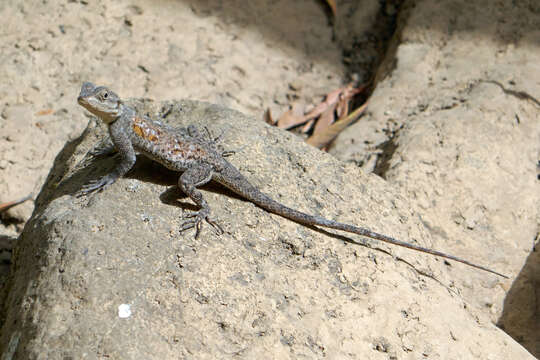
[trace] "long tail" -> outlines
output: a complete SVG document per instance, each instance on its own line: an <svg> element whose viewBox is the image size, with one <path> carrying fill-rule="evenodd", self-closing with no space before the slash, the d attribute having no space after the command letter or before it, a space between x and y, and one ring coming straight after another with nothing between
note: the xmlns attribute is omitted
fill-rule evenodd
<svg viewBox="0 0 540 360"><path fill-rule="evenodd" d="M305 225L315 225L345 231L399 246L460 262L469 266L506 278L507 276L483 266L475 264L464 259L438 251L422 247L387 236L370 230L365 228L338 222L321 217L310 215L288 207L274 200L257 189L231 164L227 163L222 172L214 174L214 179L239 195L268 211Z"/></svg>

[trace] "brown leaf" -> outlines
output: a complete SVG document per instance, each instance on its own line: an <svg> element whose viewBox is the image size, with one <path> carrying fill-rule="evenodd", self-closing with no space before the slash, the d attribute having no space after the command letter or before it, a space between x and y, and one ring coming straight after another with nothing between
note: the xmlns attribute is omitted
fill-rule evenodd
<svg viewBox="0 0 540 360"><path fill-rule="evenodd" d="M339 101L340 94L343 92L344 88L339 88L327 94L324 101L316 106L316 107L307 114L305 116L306 120L312 119L315 118L323 113L328 107L333 105L338 101Z"/></svg>
<svg viewBox="0 0 540 360"><path fill-rule="evenodd" d="M338 121L330 126L325 130L308 138L305 142L318 148L322 148L326 146L344 129L359 117L365 110L367 106L367 102L363 104L363 105L356 109L346 117L338 120Z"/></svg>
<svg viewBox="0 0 540 360"><path fill-rule="evenodd" d="M304 125L301 130L301 132L305 134L306 133L310 131L313 126L315 122L315 119L310 119L312 120L308 120Z"/></svg>
<svg viewBox="0 0 540 360"><path fill-rule="evenodd" d="M53 113L53 109L45 109L38 111L36 114L36 116L51 115L49 114Z"/></svg>
<svg viewBox="0 0 540 360"><path fill-rule="evenodd" d="M332 11L334 17L338 16L337 15L337 7L336 0L326 0L326 1L330 7Z"/></svg>
<svg viewBox="0 0 540 360"><path fill-rule="evenodd" d="M344 87L335 90L327 94L324 101L316 106L312 111L305 115L305 119L311 119L304 126L302 129L303 134L309 132L314 124L313 119L319 116L323 116L325 112L329 111L329 107L332 111L337 111L338 119L347 116L349 102L352 97L358 93L363 91L366 87L353 88L353 83L350 83ZM332 114L327 114L327 120L323 120L323 124L319 125L325 128L336 120ZM315 131L323 130L320 128Z"/></svg>
<svg viewBox="0 0 540 360"><path fill-rule="evenodd" d="M270 108L267 108L263 115L263 119L266 123L271 125L275 125L276 122L275 121L272 117Z"/></svg>
<svg viewBox="0 0 540 360"><path fill-rule="evenodd" d="M342 118L348 115L348 112L350 99L343 99L339 101L337 105L336 111L338 118Z"/></svg>
<svg viewBox="0 0 540 360"><path fill-rule="evenodd" d="M349 112L349 104L353 97L357 94L362 92L366 89L366 85L362 85L357 88L353 88L352 82L344 88L339 101L337 105L336 112L339 119L343 118L347 116Z"/></svg>
<svg viewBox="0 0 540 360"><path fill-rule="evenodd" d="M304 106L298 103L292 104L292 108L281 115L277 122L277 126L280 128L289 129L302 124L307 121L303 115L303 110Z"/></svg>
<svg viewBox="0 0 540 360"><path fill-rule="evenodd" d="M352 87L352 83L350 83L347 87L344 92L345 94L344 96L348 98L353 98L351 97L359 93L364 92L367 88L368 87L364 84L361 85L356 88L354 88Z"/></svg>
<svg viewBox="0 0 540 360"><path fill-rule="evenodd" d="M335 120L335 111L337 104L332 105L334 106L329 106L321 115L317 121L312 135L313 136L322 132L332 124Z"/></svg>

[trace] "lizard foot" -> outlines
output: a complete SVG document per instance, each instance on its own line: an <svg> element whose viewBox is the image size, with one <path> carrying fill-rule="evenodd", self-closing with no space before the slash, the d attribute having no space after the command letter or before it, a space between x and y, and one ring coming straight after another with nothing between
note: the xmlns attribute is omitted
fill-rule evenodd
<svg viewBox="0 0 540 360"><path fill-rule="evenodd" d="M191 212L183 215L182 219L190 219L182 223L179 233L184 231L195 227L196 229L195 238L198 238L201 228L202 230L203 221L205 221L211 225L219 235L223 234L223 230L218 223L209 217L209 212L206 210L200 210L196 212Z"/></svg>
<svg viewBox="0 0 540 360"><path fill-rule="evenodd" d="M83 186L82 189L77 192L76 196L79 197L90 194L91 193L97 191L101 191L116 181L113 177L106 176L99 179L91 181L91 182Z"/></svg>

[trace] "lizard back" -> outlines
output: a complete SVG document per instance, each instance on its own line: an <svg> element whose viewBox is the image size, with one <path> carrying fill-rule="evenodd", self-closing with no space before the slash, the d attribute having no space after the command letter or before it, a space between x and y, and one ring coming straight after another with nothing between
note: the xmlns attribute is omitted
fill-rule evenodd
<svg viewBox="0 0 540 360"><path fill-rule="evenodd" d="M200 140L185 133L180 131L172 131L164 125L147 117L134 114L130 119L130 123L125 126L130 133L130 138L135 150L170 169L176 171L184 171L191 165L208 159L212 154L202 145Z"/></svg>

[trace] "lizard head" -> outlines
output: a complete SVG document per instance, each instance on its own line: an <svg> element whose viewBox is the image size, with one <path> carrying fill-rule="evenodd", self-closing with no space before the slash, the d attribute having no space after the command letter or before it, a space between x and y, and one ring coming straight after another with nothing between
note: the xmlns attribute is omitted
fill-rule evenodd
<svg viewBox="0 0 540 360"><path fill-rule="evenodd" d="M116 94L104 86L97 86L89 82L84 82L77 100L79 104L98 117L107 124L114 122L120 115L121 107L121 101L117 94Z"/></svg>

